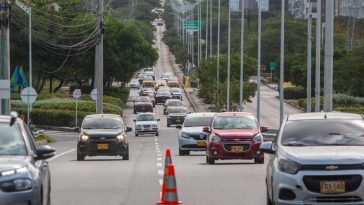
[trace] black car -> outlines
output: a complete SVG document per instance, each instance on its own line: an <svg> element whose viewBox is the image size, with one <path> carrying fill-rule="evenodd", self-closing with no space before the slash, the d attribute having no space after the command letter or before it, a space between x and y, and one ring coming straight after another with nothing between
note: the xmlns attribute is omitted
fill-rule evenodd
<svg viewBox="0 0 364 205"><path fill-rule="evenodd" d="M172 96L169 91L165 90L158 90L155 96L155 103L157 104L161 103L165 103L167 99L172 99Z"/></svg>
<svg viewBox="0 0 364 205"><path fill-rule="evenodd" d="M188 113L187 108L182 106L177 106L175 107L168 107L166 111L167 115L167 127L169 127L172 125L181 125L183 124L186 117Z"/></svg>
<svg viewBox="0 0 364 205"><path fill-rule="evenodd" d="M0 205L27 204L43 204L51 205L51 200L50 196L51 189L50 172L48 162L44 160L54 156L55 150L47 146L37 146L35 142L32 134L28 127L21 119L17 118L17 114L12 111L11 116L0 116L0 191Z"/></svg>
<svg viewBox="0 0 364 205"><path fill-rule="evenodd" d="M109 114L95 114L86 116L81 126L80 133L78 140L77 147L77 160L81 161L85 159L85 156L122 156L124 161L129 159L129 149L126 132L132 131L132 128L128 127L125 130L123 120L119 115Z"/></svg>

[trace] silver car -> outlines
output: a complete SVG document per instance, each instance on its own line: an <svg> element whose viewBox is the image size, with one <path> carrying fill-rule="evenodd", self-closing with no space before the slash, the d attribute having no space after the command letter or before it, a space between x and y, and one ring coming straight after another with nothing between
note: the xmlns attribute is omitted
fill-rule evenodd
<svg viewBox="0 0 364 205"><path fill-rule="evenodd" d="M170 88L170 90L169 90L171 94L173 99L178 99L182 101L183 100L182 93L181 89L179 88Z"/></svg>
<svg viewBox="0 0 364 205"><path fill-rule="evenodd" d="M340 113L332 112L326 113L322 112L320 113L310 113L291 115L287 117L282 124L279 134L275 142L265 142L261 145L260 150L266 153L270 153L271 157L268 163L266 180L267 190L267 204L284 205L293 204L297 205L312 204L318 205L323 204L336 204L345 205L364 204L364 116L356 114Z"/></svg>
<svg viewBox="0 0 364 205"><path fill-rule="evenodd" d="M203 128L210 126L212 120L215 113L209 112L203 113L196 113L188 114L182 126L177 126L175 127L181 130L178 135L179 149L179 155L183 156L184 155L189 155L191 151L206 151L206 139L207 133L203 132Z"/></svg>
<svg viewBox="0 0 364 205"><path fill-rule="evenodd" d="M155 136L159 136L159 128L158 121L160 121L160 119L157 119L156 115L153 113L139 113L136 119L134 119L135 125L135 136L139 136L141 134L154 134Z"/></svg>

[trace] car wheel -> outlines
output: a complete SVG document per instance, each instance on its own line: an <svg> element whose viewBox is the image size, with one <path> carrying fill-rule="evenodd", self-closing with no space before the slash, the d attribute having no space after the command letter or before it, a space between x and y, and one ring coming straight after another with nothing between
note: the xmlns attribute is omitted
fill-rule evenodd
<svg viewBox="0 0 364 205"><path fill-rule="evenodd" d="M264 164L264 158L255 158L254 161L255 164Z"/></svg>
<svg viewBox="0 0 364 205"><path fill-rule="evenodd" d="M167 127L170 127L170 125L171 124L167 123Z"/></svg>
<svg viewBox="0 0 364 205"><path fill-rule="evenodd" d="M159 132L158 131L155 135L155 136L159 136Z"/></svg>
<svg viewBox="0 0 364 205"><path fill-rule="evenodd" d="M210 158L207 156L206 157L206 163L210 165L215 164L215 160Z"/></svg>
<svg viewBox="0 0 364 205"><path fill-rule="evenodd" d="M188 150L183 150L179 149L179 155L181 156L185 156L190 154L190 151Z"/></svg>
<svg viewBox="0 0 364 205"><path fill-rule="evenodd" d="M135 133L135 136L139 136L139 134L137 133Z"/></svg>
<svg viewBox="0 0 364 205"><path fill-rule="evenodd" d="M127 145L127 152L124 156L123 154L123 160L129 160L129 145Z"/></svg>
<svg viewBox="0 0 364 205"><path fill-rule="evenodd" d="M77 153L77 161L83 161L85 158L86 157L78 152Z"/></svg>

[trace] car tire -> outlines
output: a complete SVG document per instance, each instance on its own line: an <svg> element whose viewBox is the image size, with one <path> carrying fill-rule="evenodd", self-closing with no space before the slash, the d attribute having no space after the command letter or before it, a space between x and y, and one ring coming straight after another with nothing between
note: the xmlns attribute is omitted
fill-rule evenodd
<svg viewBox="0 0 364 205"><path fill-rule="evenodd" d="M159 136L159 132L158 131L155 135L155 136Z"/></svg>
<svg viewBox="0 0 364 205"><path fill-rule="evenodd" d="M85 156L77 152L77 161L83 161L85 158Z"/></svg>
<svg viewBox="0 0 364 205"><path fill-rule="evenodd" d="M188 150L183 150L179 149L179 156L183 156L190 155L190 151Z"/></svg>
<svg viewBox="0 0 364 205"><path fill-rule="evenodd" d="M167 127L170 127L170 125L171 124L167 123Z"/></svg>
<svg viewBox="0 0 364 205"><path fill-rule="evenodd" d="M140 135L137 133L135 133L136 138L138 136Z"/></svg>
<svg viewBox="0 0 364 205"><path fill-rule="evenodd" d="M127 145L127 152L124 156L123 154L123 160L129 160L129 145Z"/></svg>
<svg viewBox="0 0 364 205"><path fill-rule="evenodd" d="M207 156L206 157L206 163L210 165L215 164L215 160L210 158Z"/></svg>
<svg viewBox="0 0 364 205"><path fill-rule="evenodd" d="M264 164L264 158L254 158L254 163L257 164Z"/></svg>

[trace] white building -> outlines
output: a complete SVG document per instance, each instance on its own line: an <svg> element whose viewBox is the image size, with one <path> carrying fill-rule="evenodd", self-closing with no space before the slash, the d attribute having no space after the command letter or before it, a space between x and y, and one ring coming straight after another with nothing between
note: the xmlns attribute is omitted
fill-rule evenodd
<svg viewBox="0 0 364 205"><path fill-rule="evenodd" d="M345 16L357 18L364 18L364 0L339 0L338 3L338 15L343 16Z"/></svg>

